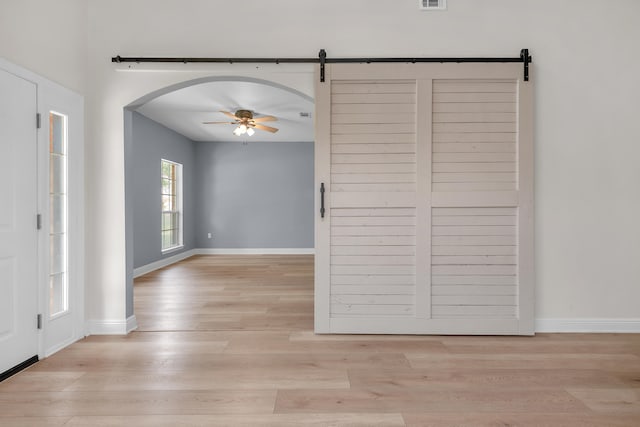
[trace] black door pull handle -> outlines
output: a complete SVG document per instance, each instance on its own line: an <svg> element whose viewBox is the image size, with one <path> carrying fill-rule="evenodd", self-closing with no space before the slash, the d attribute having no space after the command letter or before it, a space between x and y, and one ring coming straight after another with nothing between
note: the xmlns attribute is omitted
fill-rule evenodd
<svg viewBox="0 0 640 427"><path fill-rule="evenodd" d="M320 189L321 199L321 205L320 210L321 218L324 218L325 213L324 200L325 188L324 183L321 183Z"/></svg>

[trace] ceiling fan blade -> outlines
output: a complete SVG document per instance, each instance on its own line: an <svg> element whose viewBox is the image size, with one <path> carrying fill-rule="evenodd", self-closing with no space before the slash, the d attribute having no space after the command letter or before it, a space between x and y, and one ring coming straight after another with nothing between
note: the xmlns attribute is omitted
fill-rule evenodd
<svg viewBox="0 0 640 427"><path fill-rule="evenodd" d="M259 124L256 124L252 127L256 127L254 128L274 133L276 133L279 129L272 127Z"/></svg>
<svg viewBox="0 0 640 427"><path fill-rule="evenodd" d="M264 116L262 117L255 118L252 120L256 123L272 121L276 121L278 120L276 117L272 116Z"/></svg>
<svg viewBox="0 0 640 427"><path fill-rule="evenodd" d="M233 113L226 111L220 110L220 112L233 119L235 120L239 119Z"/></svg>
<svg viewBox="0 0 640 427"><path fill-rule="evenodd" d="M235 122L222 122L217 121L213 122L201 122L204 124L235 124Z"/></svg>

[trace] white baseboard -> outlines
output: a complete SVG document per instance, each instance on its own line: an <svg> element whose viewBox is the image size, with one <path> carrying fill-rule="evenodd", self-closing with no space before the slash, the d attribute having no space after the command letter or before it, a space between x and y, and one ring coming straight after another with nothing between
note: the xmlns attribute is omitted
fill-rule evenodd
<svg viewBox="0 0 640 427"><path fill-rule="evenodd" d="M87 323L87 335L125 335L133 330L137 328L137 321L135 315L133 315L126 319L120 320L89 320Z"/></svg>
<svg viewBox="0 0 640 427"><path fill-rule="evenodd" d="M122 335L126 334L126 320L88 320L87 323L87 331L88 335Z"/></svg>
<svg viewBox="0 0 640 427"><path fill-rule="evenodd" d="M143 275L178 262L197 254L198 249L193 249L156 261L151 263L134 269L133 273L133 277L136 278Z"/></svg>
<svg viewBox="0 0 640 427"><path fill-rule="evenodd" d="M198 255L311 255L315 253L315 248L201 248L195 250Z"/></svg>
<svg viewBox="0 0 640 427"><path fill-rule="evenodd" d="M535 320L535 328L536 332L545 333L616 333L640 333L640 318L621 318L617 319L607 318L560 318L556 319L552 318L540 318Z"/></svg>

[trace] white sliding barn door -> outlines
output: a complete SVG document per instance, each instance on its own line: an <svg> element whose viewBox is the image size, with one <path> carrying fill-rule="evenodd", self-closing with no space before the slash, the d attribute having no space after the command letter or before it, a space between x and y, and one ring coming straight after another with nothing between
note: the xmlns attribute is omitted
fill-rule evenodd
<svg viewBox="0 0 640 427"><path fill-rule="evenodd" d="M316 85L316 185L324 184L325 217L316 209L316 263L315 328L318 333L496 334L533 334L533 171L531 82L522 81L522 64L510 64L331 64L325 69L326 81Z"/></svg>

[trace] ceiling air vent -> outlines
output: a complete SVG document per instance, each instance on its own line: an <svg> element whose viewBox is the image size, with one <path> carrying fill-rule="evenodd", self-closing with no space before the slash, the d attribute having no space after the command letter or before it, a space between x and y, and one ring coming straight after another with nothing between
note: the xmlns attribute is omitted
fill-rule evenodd
<svg viewBox="0 0 640 427"><path fill-rule="evenodd" d="M446 1L448 0L419 0L419 5L421 10L446 10Z"/></svg>

